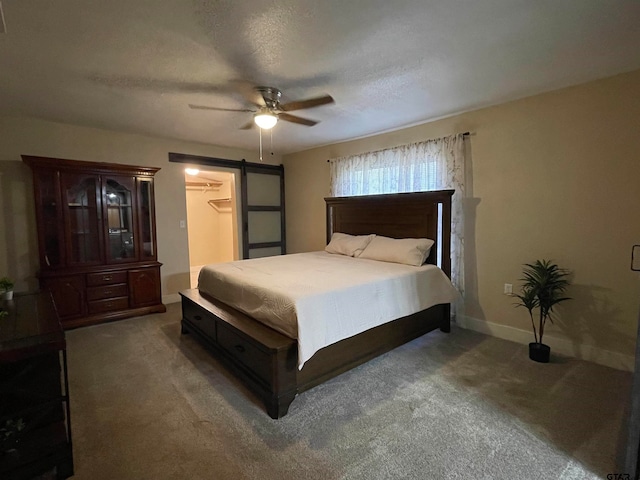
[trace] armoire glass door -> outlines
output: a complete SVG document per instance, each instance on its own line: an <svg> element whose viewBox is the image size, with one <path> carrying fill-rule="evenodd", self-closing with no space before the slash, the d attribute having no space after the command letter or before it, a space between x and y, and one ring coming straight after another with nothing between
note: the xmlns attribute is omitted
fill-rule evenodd
<svg viewBox="0 0 640 480"><path fill-rule="evenodd" d="M104 198L108 232L107 233L107 262L135 261L137 256L134 233L134 203L135 181L134 177L110 177L104 179Z"/></svg>
<svg viewBox="0 0 640 480"><path fill-rule="evenodd" d="M65 252L61 239L64 234L64 228L62 224L63 216L60 204L60 195L58 183L58 172L52 169L45 169L34 173L34 186L38 206L36 210L36 215L41 217L38 222L38 226L40 230L39 237L40 244L39 248L41 256L41 264L48 268L55 268L65 264Z"/></svg>
<svg viewBox="0 0 640 480"><path fill-rule="evenodd" d="M96 264L101 262L101 240L102 226L98 200L100 191L98 175L91 175L75 174L63 172L61 176L64 217L68 238L66 251L67 265L74 265Z"/></svg>
<svg viewBox="0 0 640 480"><path fill-rule="evenodd" d="M155 216L153 209L154 204L153 181L151 178L138 178L139 206L139 237L138 242L140 250L140 260L154 259L156 250L154 234L155 229L153 224Z"/></svg>

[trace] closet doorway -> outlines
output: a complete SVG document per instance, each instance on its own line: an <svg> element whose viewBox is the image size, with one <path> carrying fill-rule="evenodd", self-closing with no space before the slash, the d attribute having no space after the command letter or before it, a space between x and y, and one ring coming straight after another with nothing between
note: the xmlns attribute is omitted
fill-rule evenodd
<svg viewBox="0 0 640 480"><path fill-rule="evenodd" d="M169 152L169 161L185 164L185 185L187 193L187 211L191 281L192 288L197 287L197 276L202 266L211 263L286 254L284 166L267 164L192 155ZM193 213L197 210L203 210L203 201L189 202L198 196L192 195L192 189L201 194L215 188L208 180L215 180L224 183L220 175L225 172L230 174L228 188L220 185L214 196L205 200L221 203L229 197L232 222L232 258L228 258L229 252L225 247L221 250L226 252L224 257L214 256L219 249L212 244L214 237L201 233L205 229L202 224L204 216ZM200 242L197 247L192 246L194 242ZM220 193L224 190L228 194Z"/></svg>
<svg viewBox="0 0 640 480"><path fill-rule="evenodd" d="M203 265L226 262L242 259L242 241L238 215L241 210L240 170L222 168L206 169L198 168L185 168L185 180L190 271L191 288L197 287L198 274Z"/></svg>

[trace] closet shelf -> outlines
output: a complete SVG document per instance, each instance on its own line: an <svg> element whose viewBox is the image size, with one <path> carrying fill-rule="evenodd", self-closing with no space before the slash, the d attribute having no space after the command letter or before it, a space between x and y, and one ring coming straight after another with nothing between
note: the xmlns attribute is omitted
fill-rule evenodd
<svg viewBox="0 0 640 480"><path fill-rule="evenodd" d="M231 207L230 204L232 200L231 198L222 198L218 199L211 199L206 202L218 212L227 212L231 211Z"/></svg>

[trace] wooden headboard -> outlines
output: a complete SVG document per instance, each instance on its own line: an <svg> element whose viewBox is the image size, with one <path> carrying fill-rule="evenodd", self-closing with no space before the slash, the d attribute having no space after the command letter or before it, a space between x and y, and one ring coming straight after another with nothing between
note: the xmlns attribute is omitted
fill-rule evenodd
<svg viewBox="0 0 640 480"><path fill-rule="evenodd" d="M345 197L326 197L327 243L334 232L348 233L353 235L376 234L394 238L430 238L436 242L432 248L427 263L437 264L438 254L441 254L441 268L450 277L451 198L454 190L441 190L437 191ZM438 217L439 205L442 218L441 225L442 231L438 232Z"/></svg>

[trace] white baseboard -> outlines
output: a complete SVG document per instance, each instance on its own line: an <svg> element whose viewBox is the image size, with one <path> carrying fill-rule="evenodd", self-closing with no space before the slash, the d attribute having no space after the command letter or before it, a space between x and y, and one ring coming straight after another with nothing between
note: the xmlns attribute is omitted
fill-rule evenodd
<svg viewBox="0 0 640 480"><path fill-rule="evenodd" d="M552 350L565 355L600 364L620 370L629 371L634 371L635 358L631 355L627 355L603 349L589 345L576 344L566 339L556 337L552 335L544 334L544 343L550 346ZM527 344L533 341L532 332L518 329L509 326L493 323L462 315L457 315L456 322L457 326L489 335L523 344Z"/></svg>
<svg viewBox="0 0 640 480"><path fill-rule="evenodd" d="M181 297L178 293L174 293L174 294L163 295L162 298L162 303L165 304L177 303L181 301Z"/></svg>
<svg viewBox="0 0 640 480"><path fill-rule="evenodd" d="M631 355L627 355L602 349L591 345L577 345L566 339L555 337L547 333L544 337L544 343L548 345L558 353L603 365L620 370L629 371L634 371L635 358ZM527 331L458 314L456 318L456 326L492 336L526 345L533 340L531 331ZM176 303L181 301L180 295L176 293L163 296L161 301L165 304Z"/></svg>

